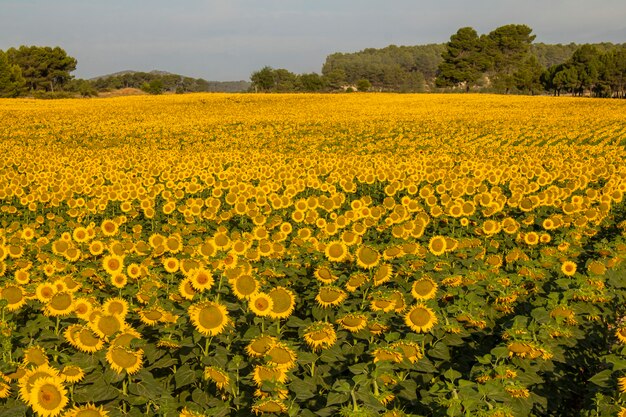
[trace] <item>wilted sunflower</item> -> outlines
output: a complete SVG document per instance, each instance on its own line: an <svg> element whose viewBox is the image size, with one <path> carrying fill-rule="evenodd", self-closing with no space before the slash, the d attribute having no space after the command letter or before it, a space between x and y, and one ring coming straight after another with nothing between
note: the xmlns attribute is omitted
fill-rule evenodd
<svg viewBox="0 0 626 417"><path fill-rule="evenodd" d="M378 286L390 280L392 276L393 272L393 267L389 264L381 264L377 269L372 278L374 286Z"/></svg>
<svg viewBox="0 0 626 417"><path fill-rule="evenodd" d="M336 321L341 327L353 333L357 332L367 327L367 318L364 314L352 313L344 316L340 318Z"/></svg>
<svg viewBox="0 0 626 417"><path fill-rule="evenodd" d="M101 309L107 314L117 315L123 319L125 318L129 308L128 302L124 299L119 297L110 298L105 301Z"/></svg>
<svg viewBox="0 0 626 417"><path fill-rule="evenodd" d="M436 283L429 277L422 277L422 278L414 282L411 288L411 293L416 300L425 300L432 299L435 295L438 287Z"/></svg>
<svg viewBox="0 0 626 417"><path fill-rule="evenodd" d="M279 414L287 412L288 408L280 399L270 398L265 398L258 400L253 404L251 409L256 415L266 413L270 413Z"/></svg>
<svg viewBox="0 0 626 417"><path fill-rule="evenodd" d="M133 350L127 347L119 345L111 345L108 349L105 357L110 366L116 373L120 374L125 371L129 374L133 374L137 372L142 368L143 354L143 350L141 349Z"/></svg>
<svg viewBox="0 0 626 417"><path fill-rule="evenodd" d="M216 386L220 390L224 390L228 388L230 383L230 379L227 373L223 370L217 367L211 366L206 366L203 375L204 379L212 381Z"/></svg>
<svg viewBox="0 0 626 417"><path fill-rule="evenodd" d="M245 348L246 352L249 356L256 357L263 357L272 346L277 343L277 339L271 336L267 335L262 335L253 339Z"/></svg>
<svg viewBox="0 0 626 417"><path fill-rule="evenodd" d="M308 345L315 351L317 351L331 347L336 342L337 338L335 330L331 323L317 321L307 327L304 332L304 338Z"/></svg>
<svg viewBox="0 0 626 417"><path fill-rule="evenodd" d="M409 341L398 341L394 343L393 342L392 347L401 352L404 358L408 360L409 362L414 363L423 357L423 355L420 347L417 343Z"/></svg>
<svg viewBox="0 0 626 417"><path fill-rule="evenodd" d="M192 300L196 294L196 290L194 289L190 278L186 278L179 282L178 289L179 293L184 299L188 300Z"/></svg>
<svg viewBox="0 0 626 417"><path fill-rule="evenodd" d="M321 307L325 307L336 306L340 304L347 298L347 293L340 288L335 286L322 286L319 290L317 295L315 299Z"/></svg>
<svg viewBox="0 0 626 417"><path fill-rule="evenodd" d="M273 303L272 298L267 294L263 292L258 292L249 297L248 304L251 311L258 316L262 317L270 315L272 309Z"/></svg>
<svg viewBox="0 0 626 417"><path fill-rule="evenodd" d="M78 366L74 365L66 365L61 371L59 375L63 381L71 384L79 382L84 378L85 374L82 368Z"/></svg>
<svg viewBox="0 0 626 417"><path fill-rule="evenodd" d="M58 377L44 377L36 380L33 385L27 401L35 413L43 417L53 417L59 415L67 405L69 401L67 395L67 391L63 385L62 380Z"/></svg>
<svg viewBox="0 0 626 417"><path fill-rule="evenodd" d="M190 318L194 326L198 332L206 336L213 336L222 333L229 322L229 317L226 307L218 302L206 301L194 304L189 307L188 312Z"/></svg>
<svg viewBox="0 0 626 417"><path fill-rule="evenodd" d="M321 282L325 284L331 284L339 278L334 275L332 270L326 266L322 265L317 267L314 273L315 278Z"/></svg>
<svg viewBox="0 0 626 417"><path fill-rule="evenodd" d="M403 355L397 350L393 347L380 347L372 350L372 355L374 358L374 363L384 361L388 361L396 363L400 363L403 359Z"/></svg>
<svg viewBox="0 0 626 417"><path fill-rule="evenodd" d="M282 368L277 367L272 365L256 365L253 374L253 379L258 386L262 386L264 382L272 382L285 383L287 380L287 370Z"/></svg>
<svg viewBox="0 0 626 417"><path fill-rule="evenodd" d="M35 345L24 350L23 364L30 365L39 366L44 365L49 363L49 359L43 347Z"/></svg>
<svg viewBox="0 0 626 417"><path fill-rule="evenodd" d="M271 304L269 316L275 319L283 319L289 317L295 309L296 301L296 297L292 291L282 286L277 286L267 293L272 302Z"/></svg>
<svg viewBox="0 0 626 417"><path fill-rule="evenodd" d="M356 291L359 288L366 282L370 279L365 273L359 272L351 275L345 285L347 291L352 292Z"/></svg>
<svg viewBox="0 0 626 417"><path fill-rule="evenodd" d="M65 412L64 417L107 417L109 416L108 412L104 410L103 406L98 407L92 403L88 403L81 406L75 406L71 409Z"/></svg>
<svg viewBox="0 0 626 417"><path fill-rule="evenodd" d="M428 332L437 322L437 318L434 312L428 307L422 304L419 304L414 306L409 310L405 316L405 323L414 331L419 333L422 332Z"/></svg>

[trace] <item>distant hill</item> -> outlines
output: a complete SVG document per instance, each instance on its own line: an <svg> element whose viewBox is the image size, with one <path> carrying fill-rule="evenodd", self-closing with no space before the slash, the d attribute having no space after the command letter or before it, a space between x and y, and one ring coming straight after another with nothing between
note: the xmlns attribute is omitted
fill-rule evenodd
<svg viewBox="0 0 626 417"><path fill-rule="evenodd" d="M109 74L97 76L86 80L99 92L104 92L123 89L141 89L148 92L176 92L180 93L191 92L244 92L249 90L251 83L243 80L237 81L208 81L201 78L195 78L172 73L166 71L154 70L147 72L129 70L125 70Z"/></svg>

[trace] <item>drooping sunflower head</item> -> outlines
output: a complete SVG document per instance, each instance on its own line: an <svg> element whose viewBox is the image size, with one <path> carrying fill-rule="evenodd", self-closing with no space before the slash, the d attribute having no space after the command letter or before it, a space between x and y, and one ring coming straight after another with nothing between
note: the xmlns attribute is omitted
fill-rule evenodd
<svg viewBox="0 0 626 417"><path fill-rule="evenodd" d="M107 351L106 359L112 369L119 374L125 371L129 374L133 374L137 372L142 368L143 356L143 349L134 350L120 345L111 345Z"/></svg>
<svg viewBox="0 0 626 417"><path fill-rule="evenodd" d="M393 274L393 268L391 264L381 264L377 269L373 277L373 282L374 286L378 286L390 280Z"/></svg>
<svg viewBox="0 0 626 417"><path fill-rule="evenodd" d="M223 390L227 389L230 383L230 379L228 375L224 370L214 366L206 366L204 372L204 379L212 381L218 389Z"/></svg>
<svg viewBox="0 0 626 417"><path fill-rule="evenodd" d="M74 365L66 365L59 374L63 381L71 384L79 382L84 378L85 374L84 370L78 366Z"/></svg>
<svg viewBox="0 0 626 417"><path fill-rule="evenodd" d="M340 305L347 297L347 295L345 291L338 287L330 285L327 285L320 288L317 295L315 299L321 307L328 307Z"/></svg>
<svg viewBox="0 0 626 417"><path fill-rule="evenodd" d="M353 333L357 332L365 328L366 328L368 320L366 315L362 314L354 313L356 314L348 314L340 318L336 321L340 326L340 327L345 329Z"/></svg>
<svg viewBox="0 0 626 417"><path fill-rule="evenodd" d="M356 291L359 288L369 280L369 278L366 274L361 272L358 272L351 275L345 285L347 291L352 292Z"/></svg>
<svg viewBox="0 0 626 417"><path fill-rule="evenodd" d="M48 316L54 317L65 316L71 314L74 308L74 302L73 297L71 292L65 291L55 293L48 302L45 307L44 313Z"/></svg>
<svg viewBox="0 0 626 417"><path fill-rule="evenodd" d="M279 399L268 397L255 401L252 407L252 411L255 415L268 413L279 414L285 413L288 409L286 405Z"/></svg>
<svg viewBox="0 0 626 417"><path fill-rule="evenodd" d="M39 366L44 365L49 363L49 359L43 347L35 345L28 348L24 351L24 355L23 360L24 364L29 365Z"/></svg>
<svg viewBox="0 0 626 417"><path fill-rule="evenodd" d="M334 328L331 323L323 322L318 321L307 327L304 333L304 339L311 348L316 351L331 347L337 341L337 336Z"/></svg>
<svg viewBox="0 0 626 417"><path fill-rule="evenodd" d="M251 340L251 342L247 345L245 350L249 356L256 357L263 357L272 346L277 343L277 339L271 336L267 335L261 335Z"/></svg>
<svg viewBox="0 0 626 417"><path fill-rule="evenodd" d="M270 364L279 368L287 370L294 368L296 365L296 355L294 351L284 343L277 342L266 352L265 356L269 364Z"/></svg>

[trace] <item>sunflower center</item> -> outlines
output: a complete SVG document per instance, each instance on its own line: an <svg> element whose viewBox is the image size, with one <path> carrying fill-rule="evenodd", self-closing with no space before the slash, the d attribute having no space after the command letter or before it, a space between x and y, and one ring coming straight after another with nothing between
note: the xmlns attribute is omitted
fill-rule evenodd
<svg viewBox="0 0 626 417"><path fill-rule="evenodd" d="M378 253L372 249L368 247L363 247L359 253L359 258L364 264L369 265L375 264L378 260Z"/></svg>
<svg viewBox="0 0 626 417"><path fill-rule="evenodd" d="M269 301L263 298L257 298L259 299L255 300L255 306L257 309L262 311L267 309L269 306Z"/></svg>
<svg viewBox="0 0 626 417"><path fill-rule="evenodd" d="M323 302L327 303L331 303L334 302L340 298L342 294L341 292L335 289L322 289L322 291L320 291L320 298Z"/></svg>
<svg viewBox="0 0 626 417"><path fill-rule="evenodd" d="M346 316L342 321L343 326L352 327L357 327L361 325L363 323L364 319L361 317Z"/></svg>
<svg viewBox="0 0 626 417"><path fill-rule="evenodd" d="M325 332L327 331L319 330L321 331L316 331L310 334L309 336L312 340L317 341L321 341L328 340L328 334Z"/></svg>
<svg viewBox="0 0 626 417"><path fill-rule="evenodd" d="M61 292L63 293L58 293L54 295L50 301L50 307L56 310L62 311L66 310L71 306L72 302L72 296L68 293Z"/></svg>
<svg viewBox="0 0 626 417"><path fill-rule="evenodd" d="M17 286L9 286L2 290L1 295L7 301L9 305L18 303L22 301L23 294L21 288Z"/></svg>
<svg viewBox="0 0 626 417"><path fill-rule="evenodd" d="M138 356L135 353L127 351L126 349L119 347L121 348L114 348L111 354L112 361L117 365L122 368L127 369L131 369L136 366L139 360Z"/></svg>
<svg viewBox="0 0 626 417"><path fill-rule="evenodd" d="M415 282L413 286L414 291L418 294L422 296L425 296L429 294L434 288L434 287L433 283L428 280L420 280L416 282Z"/></svg>
<svg viewBox="0 0 626 417"><path fill-rule="evenodd" d="M280 289L273 289L269 294L273 302L273 311L278 314L285 312L289 310L292 304L292 300L291 295L284 290Z"/></svg>
<svg viewBox="0 0 626 417"><path fill-rule="evenodd" d="M198 320L200 324L203 328L210 329L214 329L219 327L224 322L224 318L222 313L218 307L212 306L206 306L201 309L199 313Z"/></svg>
<svg viewBox="0 0 626 417"><path fill-rule="evenodd" d="M289 351L283 348L279 347L274 347L268 352L268 356L270 356L270 360L275 363L279 365L291 363L293 359Z"/></svg>
<svg viewBox="0 0 626 417"><path fill-rule="evenodd" d="M417 326L423 327L430 323L431 319L430 313L426 310L422 308L415 308L410 314L410 321Z"/></svg>
<svg viewBox="0 0 626 417"><path fill-rule="evenodd" d="M101 316L98 322L97 326L99 330L107 336L111 336L121 329L121 324L119 320L116 316L110 315L104 315L106 316Z"/></svg>
<svg viewBox="0 0 626 417"><path fill-rule="evenodd" d="M236 287L238 292L244 295L248 295L252 294L256 291L257 287L257 282L252 276L248 275L241 275L236 281Z"/></svg>
<svg viewBox="0 0 626 417"><path fill-rule="evenodd" d="M100 340L100 339L95 336L91 331L87 329L83 329L78 335L78 339L83 345L93 347L93 346L97 346Z"/></svg>
<svg viewBox="0 0 626 417"><path fill-rule="evenodd" d="M44 384L41 389L38 396L39 402L39 406L47 410L56 410L62 401L62 393L54 385L50 384Z"/></svg>
<svg viewBox="0 0 626 417"><path fill-rule="evenodd" d="M273 401L269 401L259 406L258 409L263 412L274 413L278 413L282 412L282 407L277 403Z"/></svg>
<svg viewBox="0 0 626 417"><path fill-rule="evenodd" d="M342 245L338 244L334 244L329 247L329 253L331 257L336 258L343 256L344 252Z"/></svg>

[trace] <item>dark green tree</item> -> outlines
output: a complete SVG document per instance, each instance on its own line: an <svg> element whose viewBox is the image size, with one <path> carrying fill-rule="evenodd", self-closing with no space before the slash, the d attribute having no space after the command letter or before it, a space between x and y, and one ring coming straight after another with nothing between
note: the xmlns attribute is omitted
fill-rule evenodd
<svg viewBox="0 0 626 417"><path fill-rule="evenodd" d="M10 64L6 54L0 50L0 97L6 98L7 97L17 97L24 91L25 81L21 74L19 66Z"/></svg>
<svg viewBox="0 0 626 417"><path fill-rule="evenodd" d="M446 48L442 55L443 61L439 64L436 83L437 87L463 86L467 92L481 77L483 73L488 67L489 62L483 51L483 44L476 31L470 27L465 27L459 29L455 34L451 36L450 41L446 44Z"/></svg>
<svg viewBox="0 0 626 417"><path fill-rule="evenodd" d="M66 51L59 47L20 46L19 48L10 48L7 52L8 59L11 64L19 66L27 86L31 91L40 90L49 91L53 92L57 89L61 88L73 77L69 74L76 69L77 61L76 59L67 55Z"/></svg>
<svg viewBox="0 0 626 417"><path fill-rule="evenodd" d="M536 35L531 35L532 29L525 25L511 24L499 27L482 38L484 46L484 51L490 62L490 74L492 82L495 88L506 93L510 92L514 88L516 83L515 74L520 68L523 62L528 58L530 51L530 47Z"/></svg>
<svg viewBox="0 0 626 417"><path fill-rule="evenodd" d="M325 83L323 78L319 74L315 73L304 73L306 74L301 74L298 78L299 85L299 89L303 91L312 92L317 92L322 91L325 87Z"/></svg>
<svg viewBox="0 0 626 417"><path fill-rule="evenodd" d="M365 79L361 79L357 81L356 86L357 86L357 90L363 92L367 92L372 86L371 82L369 80Z"/></svg>
<svg viewBox="0 0 626 417"><path fill-rule="evenodd" d="M523 92L527 92L533 95L542 90L541 76L543 75L544 69L539 62L538 58L534 55L529 55L520 66L514 74L515 85L517 89Z"/></svg>
<svg viewBox="0 0 626 417"><path fill-rule="evenodd" d="M576 94L583 95L587 90L592 91L598 82L601 69L600 53L596 47L592 45L587 44L579 47L574 53L572 57L569 61L569 65L576 70L578 83L576 87Z"/></svg>
<svg viewBox="0 0 626 417"><path fill-rule="evenodd" d="M255 91L264 92L268 92L273 90L275 86L274 69L268 66L264 66L261 70L253 72L250 78L252 85L252 89Z"/></svg>

